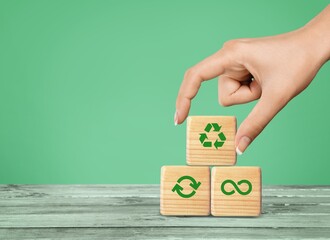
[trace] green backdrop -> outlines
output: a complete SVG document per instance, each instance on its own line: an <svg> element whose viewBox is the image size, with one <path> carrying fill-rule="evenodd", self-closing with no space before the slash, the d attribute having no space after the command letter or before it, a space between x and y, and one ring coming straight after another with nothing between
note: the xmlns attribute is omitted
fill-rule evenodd
<svg viewBox="0 0 330 240"><path fill-rule="evenodd" d="M40 0L0 1L0 183L159 183L161 165L185 165L185 125L174 127L173 120L176 96L185 70L220 48L225 41L236 38L272 35L293 30L303 25L324 8L328 1L173 1L128 1ZM243 156L238 158L238 165L257 165L263 167L263 184L330 184L328 148L330 131L328 127L330 120L329 97L330 83L330 64L323 67L310 87L295 99L277 116ZM247 115L255 103L225 108L218 105L217 96L217 81L209 81L203 85L192 106L191 115L236 115L239 124Z"/></svg>

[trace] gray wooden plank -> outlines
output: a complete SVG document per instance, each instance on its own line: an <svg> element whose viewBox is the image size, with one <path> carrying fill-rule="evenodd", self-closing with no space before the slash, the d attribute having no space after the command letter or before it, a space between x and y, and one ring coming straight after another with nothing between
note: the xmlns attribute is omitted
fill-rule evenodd
<svg viewBox="0 0 330 240"><path fill-rule="evenodd" d="M81 198L60 197L44 198L22 198L0 199L0 214L3 209L5 211L6 207L20 208L29 207L39 207L47 206L51 207L80 206L87 206L93 204L99 206L132 206L155 205L159 205L159 198L155 198L132 196L134 197L103 197ZM271 207L271 206L280 207L284 209L288 207L296 205L299 206L326 206L330 204L330 197L326 198L315 198L311 197L299 198L287 197L267 196L263 198L263 205Z"/></svg>
<svg viewBox="0 0 330 240"><path fill-rule="evenodd" d="M330 186L308 186L304 187L281 186L265 187L263 191L263 215L258 218L226 218L204 217L164 217L159 214L159 185L153 185L37 185L0 185L0 228L17 227L131 227L156 227L160 226L167 227L256 227L260 228L271 227L296 228L309 227L318 228L322 227L326 228L330 227Z"/></svg>
<svg viewBox="0 0 330 240"><path fill-rule="evenodd" d="M86 199L83 201L78 201L76 198L74 201L52 200L54 201L32 201L24 202L20 201L0 202L0 215L11 214L15 215L24 214L56 214L79 213L86 213L95 214L107 212L112 213L129 213L132 211L140 211L136 208L141 208L144 212L146 207L149 211L155 213L159 210L159 199L141 198L135 197L131 199L124 198L108 199ZM330 203L312 203L307 200L304 202L281 203L273 202L273 199L265 199L263 203L263 214L274 215L330 215Z"/></svg>
<svg viewBox="0 0 330 240"><path fill-rule="evenodd" d="M329 228L330 218L328 215L299 215L295 216L289 215L272 215L270 216L265 214L257 218L232 218L198 217L165 217L155 213L151 212L146 208L144 213L140 212L135 212L131 214L125 213L107 213L107 212L98 214L80 213L54 214L28 214L10 215L6 214L1 216L0 223L1 228L15 227L19 228L24 227L156 227L160 226L165 227L188 227L192 226L205 227L257 227L262 228L271 227L275 228L320 227Z"/></svg>
<svg viewBox="0 0 330 240"><path fill-rule="evenodd" d="M172 227L168 228L161 228L143 227L141 228L41 228L19 229L0 229L0 234L3 238L1 239L24 239L28 240L37 239L61 239L65 240L74 239L84 240L103 239L156 239L154 240L163 239L188 239L192 240L197 239L329 239L330 233L330 228L220 228L216 227L212 228L202 228L198 227L192 228L191 227L183 228Z"/></svg>
<svg viewBox="0 0 330 240"><path fill-rule="evenodd" d="M159 185L127 185L122 185L0 185L0 199L13 198L28 198L51 197L86 197L131 197L135 196L142 197L159 197ZM263 186L263 196L293 197L298 197L302 198L310 196L315 197L330 197L330 186Z"/></svg>

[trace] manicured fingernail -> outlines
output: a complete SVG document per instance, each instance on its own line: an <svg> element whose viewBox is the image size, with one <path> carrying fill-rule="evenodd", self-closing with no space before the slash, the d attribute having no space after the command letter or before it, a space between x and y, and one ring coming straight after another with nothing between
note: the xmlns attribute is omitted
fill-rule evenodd
<svg viewBox="0 0 330 240"><path fill-rule="evenodd" d="M178 113L176 110L174 117L174 125L177 126L178 124Z"/></svg>
<svg viewBox="0 0 330 240"><path fill-rule="evenodd" d="M242 155L243 154L238 148L237 146L236 148L236 152L238 155Z"/></svg>
<svg viewBox="0 0 330 240"><path fill-rule="evenodd" d="M242 155L251 142L251 139L249 137L245 136L243 136L239 141L237 148L236 146L236 151L238 155Z"/></svg>

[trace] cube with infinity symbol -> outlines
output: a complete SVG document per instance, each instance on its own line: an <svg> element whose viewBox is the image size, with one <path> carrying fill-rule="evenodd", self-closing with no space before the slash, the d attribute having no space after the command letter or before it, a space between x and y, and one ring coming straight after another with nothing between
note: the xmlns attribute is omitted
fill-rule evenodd
<svg viewBox="0 0 330 240"><path fill-rule="evenodd" d="M195 216L206 216L210 214L210 167L199 167L195 166L191 167L187 166L163 166L161 170L161 178L160 201L160 214L165 215L186 216L190 215Z"/></svg>
<svg viewBox="0 0 330 240"><path fill-rule="evenodd" d="M235 140L236 128L236 118L233 116L192 116L187 118L187 129L186 152L186 160L188 165L234 165L236 162Z"/></svg>
<svg viewBox="0 0 330 240"><path fill-rule="evenodd" d="M259 216L261 212L261 169L258 167L228 167L215 167L212 169L211 184L211 214L214 216Z"/></svg>

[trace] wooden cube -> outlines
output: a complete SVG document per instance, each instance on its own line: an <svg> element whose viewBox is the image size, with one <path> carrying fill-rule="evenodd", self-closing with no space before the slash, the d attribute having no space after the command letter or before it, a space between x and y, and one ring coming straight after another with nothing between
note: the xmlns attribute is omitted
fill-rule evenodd
<svg viewBox="0 0 330 240"><path fill-rule="evenodd" d="M215 167L212 169L211 186L211 214L214 216L259 216L261 212L261 169L258 167Z"/></svg>
<svg viewBox="0 0 330 240"><path fill-rule="evenodd" d="M160 203L160 213L163 215L177 215L186 216L190 215L195 216L205 216L210 215L210 169L206 167L172 166L163 166L161 170L161 180Z"/></svg>
<svg viewBox="0 0 330 240"><path fill-rule="evenodd" d="M236 118L233 116L192 116L187 118L187 130L186 153L186 160L188 165L235 165L236 161L236 154L234 141L236 132Z"/></svg>

